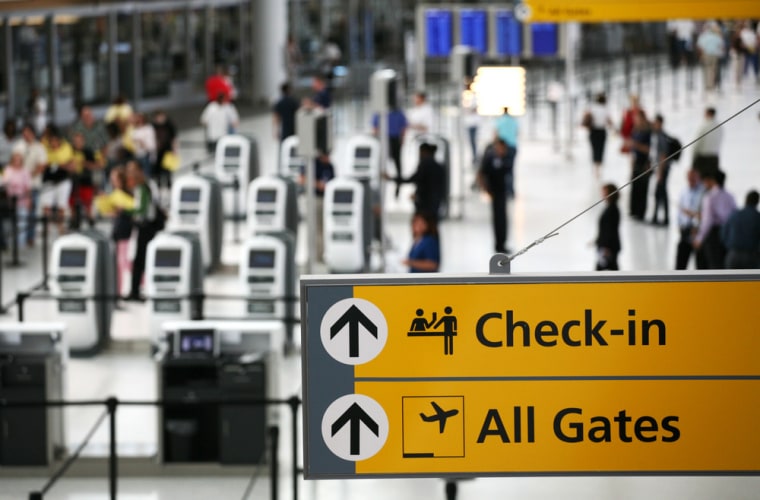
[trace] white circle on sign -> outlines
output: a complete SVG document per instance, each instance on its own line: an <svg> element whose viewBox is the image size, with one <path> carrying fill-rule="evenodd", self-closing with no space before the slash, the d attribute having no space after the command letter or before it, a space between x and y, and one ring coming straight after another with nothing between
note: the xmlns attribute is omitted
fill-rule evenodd
<svg viewBox="0 0 760 500"><path fill-rule="evenodd" d="M325 314L320 324L320 335L324 348L335 360L348 365L357 365L365 363L375 358L384 348L388 335L388 329L386 320L379 308L367 300L356 298L342 299L330 307Z"/></svg>
<svg viewBox="0 0 760 500"><path fill-rule="evenodd" d="M387 416L383 408L373 399L367 396L359 394L349 394L341 397L332 403L327 409L323 417L321 427L323 440L329 449L337 456L348 461L357 461L364 460L373 456L382 449L388 437L389 425Z"/></svg>
<svg viewBox="0 0 760 500"><path fill-rule="evenodd" d="M530 6L524 3L516 5L514 9L515 18L522 22L528 21L532 16L532 12Z"/></svg>

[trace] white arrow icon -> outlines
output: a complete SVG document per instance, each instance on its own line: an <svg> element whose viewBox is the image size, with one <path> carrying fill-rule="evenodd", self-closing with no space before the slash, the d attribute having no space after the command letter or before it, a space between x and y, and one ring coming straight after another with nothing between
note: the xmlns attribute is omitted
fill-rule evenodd
<svg viewBox="0 0 760 500"><path fill-rule="evenodd" d="M351 298L339 301L329 308L322 320L320 327L320 335L323 345L328 353L335 359L343 364L356 365L365 363L375 358L382 350L387 340L388 332L387 323L383 314L375 305L364 299Z"/></svg>

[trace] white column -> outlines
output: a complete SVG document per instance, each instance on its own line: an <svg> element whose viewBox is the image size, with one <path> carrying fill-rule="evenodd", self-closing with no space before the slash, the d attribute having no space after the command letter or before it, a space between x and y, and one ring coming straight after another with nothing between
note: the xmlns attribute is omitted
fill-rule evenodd
<svg viewBox="0 0 760 500"><path fill-rule="evenodd" d="M278 96L279 85L284 82L286 75L284 64L284 51L287 35L287 2L280 0L253 0L253 40L253 90L252 95L255 102L262 102L269 103Z"/></svg>

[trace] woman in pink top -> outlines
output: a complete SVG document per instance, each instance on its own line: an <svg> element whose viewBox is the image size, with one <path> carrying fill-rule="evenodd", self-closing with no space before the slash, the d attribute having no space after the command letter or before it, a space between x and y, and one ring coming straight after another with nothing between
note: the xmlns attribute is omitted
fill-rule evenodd
<svg viewBox="0 0 760 500"><path fill-rule="evenodd" d="M17 224L17 230L16 234L19 242L19 247L23 246L26 240L26 226L31 204L31 197L32 179L30 174L24 167L24 158L22 152L14 149L9 164L5 167L2 178L8 198L16 200Z"/></svg>

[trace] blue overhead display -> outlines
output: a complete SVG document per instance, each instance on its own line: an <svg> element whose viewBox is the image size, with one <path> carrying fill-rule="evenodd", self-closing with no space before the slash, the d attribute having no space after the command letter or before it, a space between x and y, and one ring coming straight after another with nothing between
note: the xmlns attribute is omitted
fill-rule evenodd
<svg viewBox="0 0 760 500"><path fill-rule="evenodd" d="M556 56L558 53L558 25L554 23L534 23L530 25L532 37L532 52L533 56Z"/></svg>
<svg viewBox="0 0 760 500"><path fill-rule="evenodd" d="M501 10L496 12L495 26L496 34L496 53L500 56L520 56L522 53L522 25L515 17L512 11L506 10Z"/></svg>
<svg viewBox="0 0 760 500"><path fill-rule="evenodd" d="M486 10L468 9L462 9L460 12L459 22L460 30L460 43L470 47L481 54L485 54L488 50L488 37L487 28L488 18Z"/></svg>
<svg viewBox="0 0 760 500"><path fill-rule="evenodd" d="M452 13L450 10L436 9L425 10L425 23L426 57L445 57L449 56L452 45Z"/></svg>

